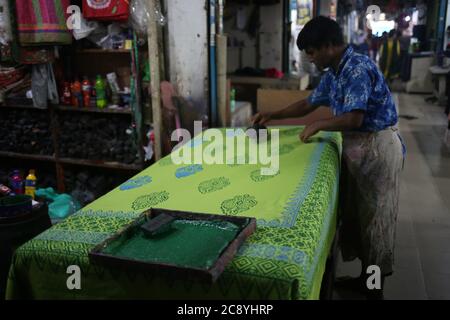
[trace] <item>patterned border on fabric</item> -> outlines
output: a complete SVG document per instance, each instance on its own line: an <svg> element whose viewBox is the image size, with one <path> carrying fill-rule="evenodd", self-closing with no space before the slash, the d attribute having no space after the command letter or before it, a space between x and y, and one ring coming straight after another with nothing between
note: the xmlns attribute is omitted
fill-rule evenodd
<svg viewBox="0 0 450 320"><path fill-rule="evenodd" d="M23 245L16 253L15 259L26 267L33 261L39 269L44 272L48 271L65 273L67 266L75 264L87 269L89 265L88 253L95 245L86 243L35 239Z"/></svg>
<svg viewBox="0 0 450 320"><path fill-rule="evenodd" d="M65 241L83 243L89 244L96 245L104 241L113 234L109 233L99 232L93 232L70 230L71 231L64 230L54 229L50 229L36 237L35 240L60 241Z"/></svg>
<svg viewBox="0 0 450 320"><path fill-rule="evenodd" d="M257 257L277 260L287 262L293 262L297 264L303 264L305 260L305 254L303 251L290 247L284 246L280 246L265 244L252 244L244 243L237 254L238 256Z"/></svg>
<svg viewBox="0 0 450 320"><path fill-rule="evenodd" d="M323 219L319 219L316 224L311 224L314 218L314 212L302 208L308 214L299 224L299 220L292 228L274 228L260 227L260 233L264 233L264 239L273 244L262 244L251 242L260 239L253 238L247 243L243 245L238 253L239 258L246 256L249 257L276 260L288 263L294 264L303 270L302 281L298 280L297 293L293 292L293 295L306 299L310 296L313 284L313 280L317 269L316 267L327 243L327 239L331 222L334 217L334 212L336 204L339 181L339 170L334 170L335 163L339 163L340 155L336 154L334 146L330 145L326 145L324 151L320 154L321 158L316 169L321 168L311 185L309 192L300 204L309 207L323 207L322 215ZM295 245L287 247L285 239L289 236ZM311 195L311 191L324 188L333 192L316 192ZM307 240L310 234L316 234L315 229L321 230L314 239ZM303 232L302 242L297 242L298 235ZM324 194L327 195L326 199L319 196ZM281 238L280 231L286 236ZM284 277L289 276L285 273ZM250 269L250 265L246 268Z"/></svg>
<svg viewBox="0 0 450 320"><path fill-rule="evenodd" d="M337 196L339 182L338 177L336 177L337 179L333 188L332 200L329 204L328 208L328 212L321 229L322 230L321 234L320 239L317 246L311 263L307 264L308 268L305 264L305 278L307 286L303 291L303 295L310 291L311 287L313 283L314 274L316 270L313 266L317 265L318 262L326 244L327 237L328 235L327 230L328 232L333 216L332 212L334 210L336 203L335 203Z"/></svg>
<svg viewBox="0 0 450 320"><path fill-rule="evenodd" d="M50 230L63 230L67 232L71 232L76 231L80 232L103 233L114 233L125 225L135 220L138 215L134 217L124 217L116 216L113 214L108 216L104 215L106 212L96 212L96 214L89 215L81 213L79 213L70 217L66 220L52 227Z"/></svg>
<svg viewBox="0 0 450 320"><path fill-rule="evenodd" d="M301 210L300 209L303 202L310 191L315 179L320 160L321 157L326 145L322 142L315 150L311 157L310 166L304 170L307 175L299 182L298 186L289 201L282 214L282 220L278 219L268 221L264 219L258 219L257 224L260 226L284 228L291 228L296 222ZM328 138L333 137L331 133L327 132L324 138Z"/></svg>
<svg viewBox="0 0 450 320"><path fill-rule="evenodd" d="M326 238L328 235L325 231L329 229L332 219L333 215L332 213L336 204L335 202L337 197L338 187L338 176L333 189L333 190L333 192L332 200L330 203L328 209L328 213L325 220L323 224L322 231L319 243L319 245L316 249L313 263L310 265L314 265L318 260L321 252L323 252L324 246L326 242ZM309 281L310 280L311 280L313 276L311 268L310 269L307 273Z"/></svg>
<svg viewBox="0 0 450 320"><path fill-rule="evenodd" d="M86 210L82 210L75 214L74 217L78 215L86 215L90 217L107 218L111 218L111 217L115 218L126 219L134 219L138 218L141 214L136 212L130 211L108 211L96 210L88 209Z"/></svg>

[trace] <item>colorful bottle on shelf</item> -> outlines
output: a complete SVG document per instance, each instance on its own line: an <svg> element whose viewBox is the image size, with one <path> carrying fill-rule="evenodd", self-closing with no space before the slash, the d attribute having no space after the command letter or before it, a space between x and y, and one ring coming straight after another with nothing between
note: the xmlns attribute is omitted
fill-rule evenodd
<svg viewBox="0 0 450 320"><path fill-rule="evenodd" d="M90 104L89 106L92 108L96 108L97 106L97 101L95 85L92 85L91 89ZM95 83L95 81L91 82L94 83Z"/></svg>
<svg viewBox="0 0 450 320"><path fill-rule="evenodd" d="M77 107L81 107L82 105L82 89L80 81L77 78L72 84L71 88L72 96L72 102L73 106Z"/></svg>
<svg viewBox="0 0 450 320"><path fill-rule="evenodd" d="M29 174L26 178L25 183L25 194L30 196L34 199L35 199L36 185L37 178L36 178L35 174L35 170L30 170Z"/></svg>
<svg viewBox="0 0 450 320"><path fill-rule="evenodd" d="M125 44L124 49L127 50L132 50L133 46L133 34L131 30L132 29L128 30L127 39L125 40Z"/></svg>
<svg viewBox="0 0 450 320"><path fill-rule="evenodd" d="M63 104L68 106L71 105L72 105L72 99L71 88L70 83L66 81L65 83L64 81L63 96Z"/></svg>
<svg viewBox="0 0 450 320"><path fill-rule="evenodd" d="M23 194L23 180L20 174L20 171L18 170L14 170L10 178L10 184L11 188L16 195L20 195Z"/></svg>
<svg viewBox="0 0 450 320"><path fill-rule="evenodd" d="M106 107L107 106L106 93L106 86L105 81L99 74L96 79L95 85L96 97L96 103L98 108L102 109Z"/></svg>
<svg viewBox="0 0 450 320"><path fill-rule="evenodd" d="M82 89L83 101L83 105L84 107L88 107L90 106L91 94L91 84L88 78L86 77L84 77L84 79L82 83Z"/></svg>

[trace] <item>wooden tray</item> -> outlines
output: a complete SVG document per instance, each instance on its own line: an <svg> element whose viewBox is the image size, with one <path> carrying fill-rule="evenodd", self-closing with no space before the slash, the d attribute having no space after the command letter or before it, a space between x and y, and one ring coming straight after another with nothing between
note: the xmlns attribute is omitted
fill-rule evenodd
<svg viewBox="0 0 450 320"><path fill-rule="evenodd" d="M156 272L161 271L170 273L170 277L195 277L199 280L209 283L214 283L234 257L239 248L248 237L256 231L256 218L216 215L212 215L178 211L159 209L152 209L143 213L140 217L94 248L89 254L90 262L102 265L106 267L118 268L129 271L132 268L138 270ZM117 256L103 252L104 249L124 235L134 232L149 219L156 217L161 214L166 214L183 220L214 221L230 222L241 227L236 236L221 253L218 258L209 269L185 267L174 264L160 263L148 261L133 259L127 257Z"/></svg>

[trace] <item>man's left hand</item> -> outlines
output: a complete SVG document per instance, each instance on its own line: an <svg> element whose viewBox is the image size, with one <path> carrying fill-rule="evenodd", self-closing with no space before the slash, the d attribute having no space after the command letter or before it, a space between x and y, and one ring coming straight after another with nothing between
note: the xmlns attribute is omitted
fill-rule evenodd
<svg viewBox="0 0 450 320"><path fill-rule="evenodd" d="M304 143L308 142L309 138L313 136L319 132L321 130L318 122L315 122L307 126L306 127L302 132L300 135L300 138Z"/></svg>

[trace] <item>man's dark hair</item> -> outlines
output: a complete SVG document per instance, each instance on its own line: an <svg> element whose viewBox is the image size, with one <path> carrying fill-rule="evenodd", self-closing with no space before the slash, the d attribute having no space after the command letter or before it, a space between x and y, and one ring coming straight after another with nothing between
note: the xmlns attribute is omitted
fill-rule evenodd
<svg viewBox="0 0 450 320"><path fill-rule="evenodd" d="M319 16L309 21L304 27L300 33L297 39L297 45L300 50L305 50L309 48L320 49L325 46L330 45L339 46L344 44L344 39L342 30L337 22L329 18L323 16Z"/></svg>

